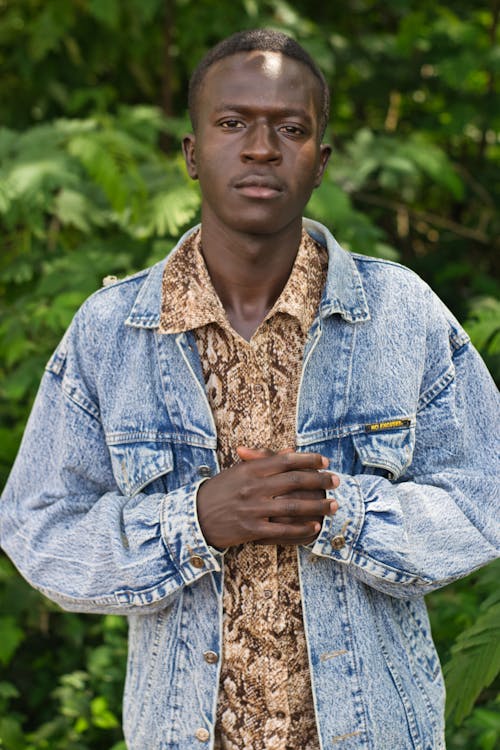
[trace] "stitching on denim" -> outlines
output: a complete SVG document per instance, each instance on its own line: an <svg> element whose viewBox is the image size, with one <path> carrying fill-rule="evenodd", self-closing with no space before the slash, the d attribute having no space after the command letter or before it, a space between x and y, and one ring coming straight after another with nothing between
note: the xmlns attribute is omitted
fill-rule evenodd
<svg viewBox="0 0 500 750"><path fill-rule="evenodd" d="M428 406L442 391L444 391L449 384L455 380L455 369L452 363L447 370L420 396L417 408L417 413L418 413Z"/></svg>

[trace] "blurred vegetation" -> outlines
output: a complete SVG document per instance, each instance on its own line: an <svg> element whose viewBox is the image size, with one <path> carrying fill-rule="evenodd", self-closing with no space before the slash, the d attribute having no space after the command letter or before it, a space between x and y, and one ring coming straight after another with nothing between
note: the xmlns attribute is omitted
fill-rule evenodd
<svg viewBox="0 0 500 750"><path fill-rule="evenodd" d="M500 311L498 275L500 223L496 209L500 176L499 1L456 0L446 3L427 0L342 0L332 3L230 0L0 0L0 386L0 485L4 481L16 452L43 367L78 305L110 274L121 276L155 262L169 251L181 231L199 218L199 193L184 171L179 149L180 136L188 127L185 108L187 82L192 68L209 46L233 31L267 24L297 38L320 63L331 85L333 104L328 138L335 148L329 172L306 212L327 224L348 249L402 261L422 275L463 322L496 378L500 381ZM120 706L126 648L126 621L118 617L80 616L61 612L22 581L8 560L0 558L0 748L7 750L124 750L120 727ZM496 564L428 597L434 635L445 668L448 690L448 750L492 750L500 745L500 721L498 692L500 600L497 584L500 568Z"/></svg>

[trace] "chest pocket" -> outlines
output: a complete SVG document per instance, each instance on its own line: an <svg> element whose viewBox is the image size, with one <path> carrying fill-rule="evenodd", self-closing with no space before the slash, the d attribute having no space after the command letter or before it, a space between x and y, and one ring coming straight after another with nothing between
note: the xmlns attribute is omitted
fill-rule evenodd
<svg viewBox="0 0 500 750"><path fill-rule="evenodd" d="M168 491L168 475L173 469L173 456L170 444L160 441L134 441L136 442L114 443L108 444L114 476L119 488L124 495L131 497L139 492L144 491L148 494Z"/></svg>
<svg viewBox="0 0 500 750"><path fill-rule="evenodd" d="M354 445L355 459L354 474L363 473L378 474L396 480L401 477L412 461L415 442L415 431L413 427L409 428L368 433L364 432L351 435Z"/></svg>

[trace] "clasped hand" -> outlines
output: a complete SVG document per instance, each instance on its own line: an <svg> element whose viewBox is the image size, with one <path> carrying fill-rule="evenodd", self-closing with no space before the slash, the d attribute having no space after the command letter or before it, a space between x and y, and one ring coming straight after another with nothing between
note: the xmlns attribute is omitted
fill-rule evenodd
<svg viewBox="0 0 500 750"><path fill-rule="evenodd" d="M241 446L237 450L241 462L224 471L200 485L197 498L199 523L207 543L218 549L253 541L262 544L302 545L311 543L320 531L324 516L334 514L338 507L336 501L325 497L325 491L339 486L339 479L335 474L326 471L329 460L317 453L297 453L293 451L274 453L266 449L252 449Z"/></svg>

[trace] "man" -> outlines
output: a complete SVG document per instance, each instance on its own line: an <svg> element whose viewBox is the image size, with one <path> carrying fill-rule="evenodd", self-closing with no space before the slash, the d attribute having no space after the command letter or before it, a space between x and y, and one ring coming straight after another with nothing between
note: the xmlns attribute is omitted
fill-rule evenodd
<svg viewBox="0 0 500 750"><path fill-rule="evenodd" d="M189 94L193 132L182 144L189 174L201 183L202 224L185 235L167 261L98 292L84 304L49 363L2 504L1 543L30 582L68 610L128 614L130 626L124 725L129 750L191 750L195 748L306 750L325 748L392 750L444 748L442 679L422 596L496 557L499 531L492 514L497 482L491 453L498 402L492 381L464 331L429 289L413 273L393 263L345 253L325 228L301 217L312 190L320 183L331 150L321 142L328 114L328 89L315 63L295 42L281 34L259 30L231 36L211 51L193 75Z"/></svg>

